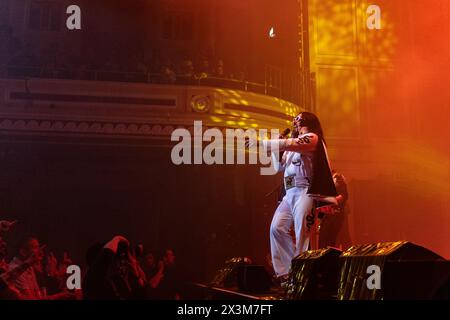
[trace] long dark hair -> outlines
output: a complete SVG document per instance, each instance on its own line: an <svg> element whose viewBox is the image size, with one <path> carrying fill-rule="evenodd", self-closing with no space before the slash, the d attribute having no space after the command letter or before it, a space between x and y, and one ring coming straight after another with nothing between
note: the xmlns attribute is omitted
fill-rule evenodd
<svg viewBox="0 0 450 320"><path fill-rule="evenodd" d="M305 111L298 114L301 115L306 127L308 127L309 131L315 133L325 144L325 138L324 136L322 127L318 118L314 113L308 112Z"/></svg>

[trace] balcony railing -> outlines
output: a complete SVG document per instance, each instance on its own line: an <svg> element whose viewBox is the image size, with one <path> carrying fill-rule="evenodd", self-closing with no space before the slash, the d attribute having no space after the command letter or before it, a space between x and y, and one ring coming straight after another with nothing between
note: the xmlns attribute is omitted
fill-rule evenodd
<svg viewBox="0 0 450 320"><path fill-rule="evenodd" d="M272 96L292 102L299 105L300 99L300 90L296 80L291 78L287 81L276 81L275 83L266 77L265 83L261 83L235 79L210 76L187 76L176 74L174 77L170 78L160 73L130 72L91 70L50 69L41 67L4 66L0 73L0 77L3 73L7 78L40 78L101 81L109 81L177 85L193 85L207 86L239 90Z"/></svg>

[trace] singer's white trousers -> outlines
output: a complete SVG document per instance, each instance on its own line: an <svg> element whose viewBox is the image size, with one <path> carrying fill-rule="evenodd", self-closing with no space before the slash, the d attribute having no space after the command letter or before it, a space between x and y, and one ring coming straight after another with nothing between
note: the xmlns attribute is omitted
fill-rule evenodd
<svg viewBox="0 0 450 320"><path fill-rule="evenodd" d="M291 264L293 258L302 252L308 250L311 230L314 225L313 199L307 195L307 187L293 187L287 191L281 202L275 212L272 221L270 229L270 239L272 260L274 269L277 276L284 276L288 274ZM292 225L294 226L295 236L295 240L291 237L290 232Z"/></svg>

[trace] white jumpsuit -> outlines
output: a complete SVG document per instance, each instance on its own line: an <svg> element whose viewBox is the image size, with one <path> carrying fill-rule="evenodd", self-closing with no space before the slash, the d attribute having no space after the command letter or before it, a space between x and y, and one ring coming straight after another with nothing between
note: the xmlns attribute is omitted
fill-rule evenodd
<svg viewBox="0 0 450 320"><path fill-rule="evenodd" d="M270 240L272 259L275 272L277 276L288 275L292 259L300 253L308 250L310 235L314 222L313 199L307 193L312 177L313 171L313 156L317 144L318 138L314 133L307 133L297 138L291 139L281 140L279 145L280 151L289 150L291 151L285 151L278 171L284 170L284 178L286 193L274 214L270 229ZM293 224L294 228L295 236L295 244L289 232Z"/></svg>

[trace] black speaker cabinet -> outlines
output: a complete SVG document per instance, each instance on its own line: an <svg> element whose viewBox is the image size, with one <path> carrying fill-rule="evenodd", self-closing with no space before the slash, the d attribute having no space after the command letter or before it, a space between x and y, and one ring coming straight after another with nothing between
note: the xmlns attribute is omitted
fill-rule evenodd
<svg viewBox="0 0 450 320"><path fill-rule="evenodd" d="M288 299L294 300L317 299L335 299L337 293L337 289L339 276L339 257L342 251L335 248L330 247L325 249L314 250L303 252L292 260L291 269L289 276L288 288L287 295Z"/></svg>
<svg viewBox="0 0 450 320"><path fill-rule="evenodd" d="M237 278L238 288L240 291L252 293L260 293L269 292L272 284L271 276L267 271L262 265L242 265L238 267Z"/></svg>
<svg viewBox="0 0 450 320"><path fill-rule="evenodd" d="M418 261L390 261L386 262L384 274L382 276L382 286L384 299L389 300L399 299L418 300L445 299L450 299L448 285L450 278L450 261L442 260L433 261L427 260L422 260Z"/></svg>
<svg viewBox="0 0 450 320"><path fill-rule="evenodd" d="M252 263L250 259L246 257L233 257L233 258L226 260L224 264L216 273L210 285L218 287L228 288L237 287L238 285L238 272L240 267L248 265Z"/></svg>
<svg viewBox="0 0 450 320"><path fill-rule="evenodd" d="M448 262L438 255L428 249L406 241L396 241L354 246L343 252L339 259L341 267L337 298L341 300L369 300L392 299L431 299L440 286L448 277ZM380 285L378 288L368 284L368 279L378 272ZM374 266L378 271L374 271Z"/></svg>

